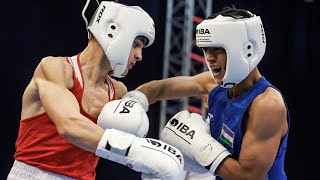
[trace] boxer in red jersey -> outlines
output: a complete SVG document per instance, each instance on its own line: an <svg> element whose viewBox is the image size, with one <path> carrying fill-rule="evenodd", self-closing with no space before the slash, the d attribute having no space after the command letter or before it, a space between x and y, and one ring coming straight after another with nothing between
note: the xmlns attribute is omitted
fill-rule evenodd
<svg viewBox="0 0 320 180"><path fill-rule="evenodd" d="M89 36L88 45L83 51L72 57L44 57L35 69L34 74L23 95L21 117L19 133L16 142L16 151L14 155L15 160L7 179L41 179L45 180L56 179L75 179L92 180L96 178L95 170L99 157L105 158L118 163L130 166L138 172L142 172L144 176L151 176L167 179L176 179L176 174L180 173L183 161L178 158L180 152L176 148L175 153L168 154L168 150L160 149L141 148L156 144L163 147L166 143L117 130L103 128L96 124L98 119L111 121L115 118L126 120L120 113L116 118L110 115L99 117L101 111L108 101L123 103L119 100L127 91L126 86L120 81L113 79L109 75L120 78L124 77L137 62L142 60L142 50L153 43L155 32L153 19L143 10L137 6L127 6L114 2L103 1L99 3L88 0L83 11L83 16L86 22ZM124 105L131 109L130 113L135 113L133 106L140 108L131 100L127 100ZM159 161L153 159L148 161L146 154L150 154L150 157L159 157ZM97 9L91 13L87 9L93 7ZM173 162L173 167L167 165ZM171 156L177 159L172 160Z"/></svg>

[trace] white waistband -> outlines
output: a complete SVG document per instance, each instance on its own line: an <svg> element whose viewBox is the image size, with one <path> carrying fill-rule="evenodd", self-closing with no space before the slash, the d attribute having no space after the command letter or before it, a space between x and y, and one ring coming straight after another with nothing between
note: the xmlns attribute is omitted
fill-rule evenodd
<svg viewBox="0 0 320 180"><path fill-rule="evenodd" d="M68 176L61 175L43 170L39 168L35 167L19 161L15 160L13 165L7 178L7 180L45 180L75 180L75 179L67 177Z"/></svg>

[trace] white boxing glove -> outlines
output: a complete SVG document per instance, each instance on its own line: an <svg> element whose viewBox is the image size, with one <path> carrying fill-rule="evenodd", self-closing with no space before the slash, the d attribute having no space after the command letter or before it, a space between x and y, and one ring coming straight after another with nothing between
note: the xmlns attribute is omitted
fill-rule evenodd
<svg viewBox="0 0 320 180"><path fill-rule="evenodd" d="M137 90L132 90L134 91L130 91L125 94L122 98L122 99L129 98L134 100L140 104L147 113L149 106L149 102L146 96L141 92Z"/></svg>
<svg viewBox="0 0 320 180"><path fill-rule="evenodd" d="M183 110L178 113L170 119L164 128L160 138L161 140L178 148L187 159L185 167L184 166L185 170L200 173L204 173L204 166L208 169L211 174L215 175L215 171L218 166L222 161L225 158L230 154L225 147L215 140L210 134L210 128L208 123L204 120L200 114L195 113L191 113L187 110Z"/></svg>
<svg viewBox="0 0 320 180"><path fill-rule="evenodd" d="M204 167L200 165L197 161L189 157L184 155L183 158L184 156L184 170L190 172L194 172L200 174L202 174L208 172L208 170Z"/></svg>
<svg viewBox="0 0 320 180"><path fill-rule="evenodd" d="M153 178L159 178L163 180L176 180L180 176L183 171L184 160L182 155L180 151L176 148L166 143L159 140L148 138L140 138L128 133L114 129L106 129L100 141L96 150L96 155L103 158L116 162L129 167L138 172L141 172L143 176L149 176L144 179Z"/></svg>
<svg viewBox="0 0 320 180"><path fill-rule="evenodd" d="M141 179L144 180L161 180L161 179L154 177L156 176L152 174L148 174L142 173L141 175Z"/></svg>
<svg viewBox="0 0 320 180"><path fill-rule="evenodd" d="M123 99L111 101L105 104L98 117L97 124L104 129L109 129L114 128L134 135L140 137L144 137L147 135L149 128L149 121L148 117L146 113L138 102L128 98Z"/></svg>

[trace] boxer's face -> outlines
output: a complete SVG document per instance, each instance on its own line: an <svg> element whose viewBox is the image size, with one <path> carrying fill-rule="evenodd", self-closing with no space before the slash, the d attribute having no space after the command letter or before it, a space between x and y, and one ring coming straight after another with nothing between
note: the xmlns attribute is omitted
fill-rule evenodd
<svg viewBox="0 0 320 180"><path fill-rule="evenodd" d="M138 36L140 37L135 38L134 42L133 42L131 50L129 55L128 62L126 69L124 73L126 76L129 71L129 70L133 68L137 61L141 61L142 59L142 51L144 47L146 42L147 42L147 39L144 37Z"/></svg>
<svg viewBox="0 0 320 180"><path fill-rule="evenodd" d="M226 68L226 62L227 58L226 53L224 49L219 47L207 47L209 48L205 48L204 47L207 60L207 62L214 77L217 83L220 84L222 83L222 80L225 74Z"/></svg>

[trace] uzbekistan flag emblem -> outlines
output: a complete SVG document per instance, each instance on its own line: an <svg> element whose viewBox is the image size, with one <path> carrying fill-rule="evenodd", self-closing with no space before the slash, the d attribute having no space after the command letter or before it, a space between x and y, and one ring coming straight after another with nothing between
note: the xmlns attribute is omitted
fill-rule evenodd
<svg viewBox="0 0 320 180"><path fill-rule="evenodd" d="M233 131L232 131L223 123L222 129L221 130L220 139L230 146L231 147L233 148L234 137L235 135Z"/></svg>

